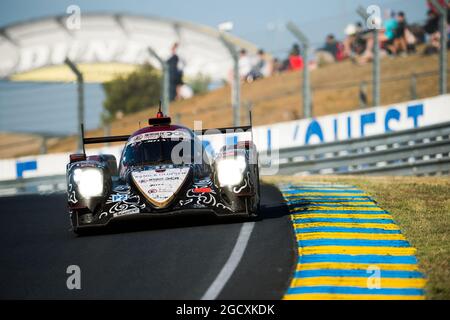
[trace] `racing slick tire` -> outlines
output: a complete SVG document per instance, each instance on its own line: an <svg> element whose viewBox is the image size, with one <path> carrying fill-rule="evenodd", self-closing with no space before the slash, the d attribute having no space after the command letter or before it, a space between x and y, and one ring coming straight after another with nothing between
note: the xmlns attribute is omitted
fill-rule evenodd
<svg viewBox="0 0 450 320"><path fill-rule="evenodd" d="M259 200L258 197L250 197L246 198L246 210L250 218L257 218L260 208Z"/></svg>
<svg viewBox="0 0 450 320"><path fill-rule="evenodd" d="M257 164L256 166L256 174L257 180L256 195L253 197L249 197L248 201L246 201L247 207L247 213L248 211L250 217L253 218L257 218L259 214L260 208L260 198L261 200L260 191L259 170L259 168Z"/></svg>

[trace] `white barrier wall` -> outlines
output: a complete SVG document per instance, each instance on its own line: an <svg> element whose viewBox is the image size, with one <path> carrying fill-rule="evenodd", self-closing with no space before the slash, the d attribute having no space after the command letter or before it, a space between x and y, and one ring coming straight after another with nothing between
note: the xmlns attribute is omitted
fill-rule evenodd
<svg viewBox="0 0 450 320"><path fill-rule="evenodd" d="M0 160L0 181L11 180L22 178L27 178L47 176L58 175L64 175L66 171L66 165L69 161L70 152L66 153L59 153L43 155L30 156L13 159ZM91 149L87 149L86 152L88 155L101 154L114 154L118 160L120 158L122 147L104 147L106 148Z"/></svg>
<svg viewBox="0 0 450 320"><path fill-rule="evenodd" d="M255 128L255 139L259 151L270 149L280 149L324 142L330 142L362 137L389 132L421 127L450 121L450 94L441 96L380 107L371 108L308 119L279 123Z"/></svg>
<svg viewBox="0 0 450 320"><path fill-rule="evenodd" d="M450 95L441 96L380 107L371 108L308 119L285 122L264 126L255 127L253 131L255 144L260 152L317 143L337 141L414 128L450 121ZM69 158L69 153L62 153L58 154L40 155L12 159L0 160L0 180L11 180L19 178L24 178L65 174L65 167ZM226 144L232 142L236 139L245 140L249 138L249 133L235 137L231 135L222 135L204 136L203 140L208 142L214 151ZM100 153L114 154L119 160L122 147L108 147L110 148L92 149L87 150L88 155Z"/></svg>

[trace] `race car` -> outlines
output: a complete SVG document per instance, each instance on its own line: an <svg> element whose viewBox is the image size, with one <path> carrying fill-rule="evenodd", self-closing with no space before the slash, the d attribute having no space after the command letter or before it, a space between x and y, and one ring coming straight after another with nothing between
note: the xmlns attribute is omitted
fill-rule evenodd
<svg viewBox="0 0 450 320"><path fill-rule="evenodd" d="M149 118L149 126L140 129L129 136L118 136L86 138L82 127L83 153L70 154L70 161L67 165L67 182L68 204L72 228L75 233L80 234L88 230L106 225L113 220L205 212L218 216L242 216L253 217L257 216L260 202L258 159L257 151L252 139L225 144L218 152L212 154L201 140L207 134L224 134L232 132L251 132L251 126L225 128L195 132L183 126L171 124L171 119L158 111L156 118ZM87 156L84 148L85 144L113 142L125 141L118 167L115 156L106 154Z"/></svg>

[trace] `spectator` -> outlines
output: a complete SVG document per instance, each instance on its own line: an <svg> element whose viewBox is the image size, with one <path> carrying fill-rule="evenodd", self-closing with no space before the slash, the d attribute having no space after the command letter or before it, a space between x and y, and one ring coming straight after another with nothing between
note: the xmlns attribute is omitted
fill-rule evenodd
<svg viewBox="0 0 450 320"><path fill-rule="evenodd" d="M362 34L367 32L367 30L364 30L363 24L359 21L358 22L357 21L355 25L356 29L356 33L358 34Z"/></svg>
<svg viewBox="0 0 450 320"><path fill-rule="evenodd" d="M319 62L319 64L324 63L331 63L336 61L340 61L344 59L344 51L343 44L337 41L334 36L333 34L329 34L326 38L325 44L323 48L319 49L316 54L317 55L317 59Z"/></svg>
<svg viewBox="0 0 450 320"><path fill-rule="evenodd" d="M431 9L427 13L427 19L424 26L425 31L428 36L428 43L424 51L424 54L430 54L438 52L440 46L439 19L439 15Z"/></svg>
<svg viewBox="0 0 450 320"><path fill-rule="evenodd" d="M272 75L274 71L274 62L272 59L268 59L268 58L265 52L261 49L259 52L259 60L260 58L263 62L263 63L260 70L264 78Z"/></svg>
<svg viewBox="0 0 450 320"><path fill-rule="evenodd" d="M396 21L397 19L397 26L394 31L394 45L396 53L402 52L400 53L404 54L407 54L407 50L406 31L407 25L404 13L400 11L400 12L397 13Z"/></svg>
<svg viewBox="0 0 450 320"><path fill-rule="evenodd" d="M395 33L397 28L398 28L398 23L396 19L395 18L395 14L393 11L387 10L385 14L386 15L386 19L384 22L384 27L385 31L383 35L380 39L387 51L392 54L396 54L397 52L396 48L394 44Z"/></svg>
<svg viewBox="0 0 450 320"><path fill-rule="evenodd" d="M405 30L405 36L407 48L407 52L410 53L415 53L416 51L416 46L418 42L418 38L417 37L415 33L414 35L412 28L408 26Z"/></svg>
<svg viewBox="0 0 450 320"><path fill-rule="evenodd" d="M345 30L346 38L344 41L344 56L354 58L357 56L361 55L366 51L367 45L367 41L364 37L365 31L360 28L356 25L350 23Z"/></svg>
<svg viewBox="0 0 450 320"><path fill-rule="evenodd" d="M362 25L359 23L355 25L350 23L346 28L345 33L347 36L344 41L343 48L343 57L350 57L352 61L359 64L363 64L371 61L373 56L372 52L373 44L373 39L369 31L371 30L363 30Z"/></svg>
<svg viewBox="0 0 450 320"><path fill-rule="evenodd" d="M431 11L437 16L439 16L439 12L438 10L433 4L430 0L427 0L428 6ZM450 24L450 3L448 3L447 6L447 23ZM438 0L438 3L443 6L445 7L445 5L446 5L444 0Z"/></svg>
<svg viewBox="0 0 450 320"><path fill-rule="evenodd" d="M342 42L337 42L337 50L336 55L335 57L336 61L341 61L345 59L346 57L344 51L344 46Z"/></svg>
<svg viewBox="0 0 450 320"><path fill-rule="evenodd" d="M338 49L337 46L337 42L333 34L329 34L326 39L326 41L325 45L322 50L329 52L335 58L337 54Z"/></svg>
<svg viewBox="0 0 450 320"><path fill-rule="evenodd" d="M440 38L441 36L439 28L439 22L440 18L438 9L433 5L433 3L429 0L428 1L429 10L427 14L428 18L424 28L426 32L429 36L429 44L425 50L425 54L434 53L438 51L440 47ZM446 3L446 1L442 0L438 0L439 4L443 6L447 6L447 22L449 25L450 19L450 3ZM447 41L447 49L449 46L449 35L448 30L444 36Z"/></svg>
<svg viewBox="0 0 450 320"><path fill-rule="evenodd" d="M424 29L426 33L431 35L432 34L439 31L439 15L434 11L430 9L430 10L427 11L427 18L424 27Z"/></svg>
<svg viewBox="0 0 450 320"><path fill-rule="evenodd" d="M268 64L265 58L265 54L263 50L261 49L257 51L259 52L258 53L253 65L248 77L248 80L252 81L255 80L262 78L268 75L267 70L267 66Z"/></svg>
<svg viewBox="0 0 450 320"><path fill-rule="evenodd" d="M304 65L303 59L301 55L300 54L300 48L298 44L294 44L290 52L288 59L289 64L288 65L288 69L291 70L302 70Z"/></svg>
<svg viewBox="0 0 450 320"><path fill-rule="evenodd" d="M326 38L324 47L320 48L316 53L317 59L319 62L319 64L328 63L332 63L336 61L336 57L338 49L337 44L337 42L333 34L329 34Z"/></svg>
<svg viewBox="0 0 450 320"><path fill-rule="evenodd" d="M283 71L283 66L279 59L278 58L274 58L272 62L272 73L274 74L278 74Z"/></svg>
<svg viewBox="0 0 450 320"><path fill-rule="evenodd" d="M409 30L413 36L415 41L415 45L425 43L426 41L426 33L424 29L423 25L422 25L418 23L412 23L414 24L409 24L407 29L406 36L408 38L409 37L408 32ZM407 38L407 41L409 45L409 42Z"/></svg>
<svg viewBox="0 0 450 320"><path fill-rule="evenodd" d="M179 87L183 84L182 77L183 79L183 70L179 67L180 63L180 60L177 54L178 43L174 43L171 50L171 57L167 61L169 77L169 95L170 101L177 100Z"/></svg>
<svg viewBox="0 0 450 320"><path fill-rule="evenodd" d="M252 69L252 64L250 59L245 49L241 49L240 51L240 55L238 63L239 67L239 73L241 80L247 80L248 75L249 76Z"/></svg>

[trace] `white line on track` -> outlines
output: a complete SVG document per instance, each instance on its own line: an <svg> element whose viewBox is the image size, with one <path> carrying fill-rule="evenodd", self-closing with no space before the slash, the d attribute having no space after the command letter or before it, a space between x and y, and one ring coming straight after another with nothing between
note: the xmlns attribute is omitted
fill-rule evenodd
<svg viewBox="0 0 450 320"><path fill-rule="evenodd" d="M239 235L232 251L227 261L216 278L205 293L201 299L202 300L212 300L216 299L228 281L238 265L244 253L251 235L255 222L247 222L242 225Z"/></svg>

